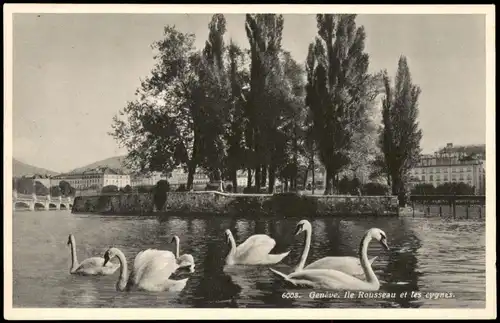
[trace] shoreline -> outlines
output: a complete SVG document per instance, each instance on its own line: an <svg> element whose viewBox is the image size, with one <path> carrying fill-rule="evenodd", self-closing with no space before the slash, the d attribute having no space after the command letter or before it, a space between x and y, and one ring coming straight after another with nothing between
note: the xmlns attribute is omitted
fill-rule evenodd
<svg viewBox="0 0 500 323"><path fill-rule="evenodd" d="M79 196L75 197L71 213L75 214L82 213L92 213L104 215L136 215L167 214L171 213L178 214L192 214L196 213L209 214L217 214L221 216L248 213L260 216L286 214L292 216L302 214L322 216L400 216L397 196L361 196L339 195L311 195L289 194L255 194L227 193L215 191L198 191L196 192L168 192L163 196L156 196L152 193L140 193L107 195Z"/></svg>

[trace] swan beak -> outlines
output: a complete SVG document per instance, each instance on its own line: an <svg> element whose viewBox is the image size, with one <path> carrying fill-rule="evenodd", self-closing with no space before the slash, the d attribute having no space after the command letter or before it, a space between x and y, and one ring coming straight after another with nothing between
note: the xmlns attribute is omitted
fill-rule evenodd
<svg viewBox="0 0 500 323"><path fill-rule="evenodd" d="M104 268L109 261L109 256L105 255L104 260L103 266Z"/></svg>
<svg viewBox="0 0 500 323"><path fill-rule="evenodd" d="M301 233L302 229L301 226L297 226L295 230L294 235L299 235L297 234Z"/></svg>
<svg viewBox="0 0 500 323"><path fill-rule="evenodd" d="M387 250L390 250L390 248L385 240L381 240L380 242L383 247Z"/></svg>

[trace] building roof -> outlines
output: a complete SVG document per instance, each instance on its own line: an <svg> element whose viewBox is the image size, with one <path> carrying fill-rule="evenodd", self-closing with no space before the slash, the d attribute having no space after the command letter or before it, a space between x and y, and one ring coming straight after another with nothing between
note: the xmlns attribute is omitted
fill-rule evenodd
<svg viewBox="0 0 500 323"><path fill-rule="evenodd" d="M442 148L438 150L438 153L464 153L468 155L485 155L486 150L486 146L485 144L477 145L465 145L453 146L453 144L448 144L447 146Z"/></svg>
<svg viewBox="0 0 500 323"><path fill-rule="evenodd" d="M123 175L128 175L123 172L123 171L116 169L115 169L108 167L96 167L98 168L91 169L87 169L83 171L66 173L64 174L60 174L56 176L53 177L58 178L63 178L69 176L75 176L82 175L80 176L89 175L102 175L106 174Z"/></svg>

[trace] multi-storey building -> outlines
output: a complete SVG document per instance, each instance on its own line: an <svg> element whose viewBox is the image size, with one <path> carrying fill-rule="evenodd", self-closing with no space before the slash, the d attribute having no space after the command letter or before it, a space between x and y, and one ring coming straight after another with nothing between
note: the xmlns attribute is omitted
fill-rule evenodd
<svg viewBox="0 0 500 323"><path fill-rule="evenodd" d="M52 177L51 182L52 185L56 185L61 181L66 181L73 187L77 189L101 189L105 186L112 185L122 188L130 184L130 175L124 173L118 170L105 167L101 168L89 169L82 172L76 172L64 174L60 174Z"/></svg>
<svg viewBox="0 0 500 323"><path fill-rule="evenodd" d="M162 180L166 180L167 178L166 176L159 172L153 172L149 174L137 174L131 175L130 182L132 187L143 186L152 186L156 185L158 181Z"/></svg>
<svg viewBox="0 0 500 323"><path fill-rule="evenodd" d="M455 147L451 144L447 144L445 148L439 150L433 154L422 155L419 162L410 172L410 182L412 186L423 183L427 184L431 184L435 187L445 183L464 183L475 188L475 193L478 194L484 193L485 188L484 145L482 151L480 146L463 146Z"/></svg>

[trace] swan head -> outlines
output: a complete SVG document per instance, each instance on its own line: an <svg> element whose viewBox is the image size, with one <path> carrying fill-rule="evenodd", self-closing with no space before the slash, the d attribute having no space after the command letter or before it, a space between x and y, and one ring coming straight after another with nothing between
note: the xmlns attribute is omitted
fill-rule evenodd
<svg viewBox="0 0 500 323"><path fill-rule="evenodd" d="M304 231L311 230L311 225L309 221L307 220L302 220L297 223L294 235L297 235Z"/></svg>
<svg viewBox="0 0 500 323"><path fill-rule="evenodd" d="M373 228L369 230L369 233L371 237L379 242L384 248L384 249L388 250L390 249L387 242L387 236L383 230L377 228Z"/></svg>
<svg viewBox="0 0 500 323"><path fill-rule="evenodd" d="M68 238L67 245L71 245L74 239L73 235L71 234L69 234Z"/></svg>
<svg viewBox="0 0 500 323"><path fill-rule="evenodd" d="M105 265L113 258L117 255L117 251L116 248L110 247L105 253L103 259L104 257L104 261L103 266L107 266Z"/></svg>
<svg viewBox="0 0 500 323"><path fill-rule="evenodd" d="M226 242L228 243L230 242L230 238L232 235L231 231L228 228L226 231L225 229L225 234Z"/></svg>
<svg viewBox="0 0 500 323"><path fill-rule="evenodd" d="M171 242L172 243L177 242L178 244L179 240L179 237L176 235L172 237Z"/></svg>

